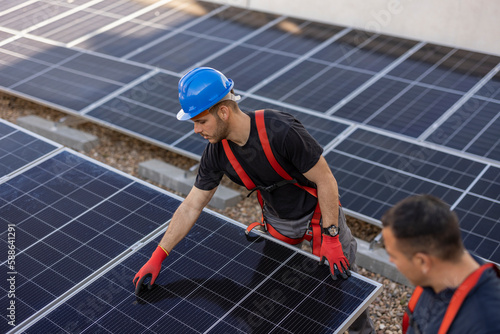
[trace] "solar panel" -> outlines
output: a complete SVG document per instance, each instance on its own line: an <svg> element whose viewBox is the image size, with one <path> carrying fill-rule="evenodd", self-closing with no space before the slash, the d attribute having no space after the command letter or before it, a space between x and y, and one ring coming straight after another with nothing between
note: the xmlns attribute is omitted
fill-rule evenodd
<svg viewBox="0 0 500 334"><path fill-rule="evenodd" d="M20 323L44 307L103 266L170 218L180 201L152 189L147 185L65 149L52 155L25 169L0 185L0 197L5 201L0 208L0 219L5 225L11 224L15 225L16 247L16 302L18 306L16 321ZM1 234L2 249L7 253L7 228ZM9 303L6 292L1 298L3 303ZM5 321L2 325L2 331L6 332L9 327ZM14 270L7 270L7 261L3 261L2 265L9 273Z"/></svg>
<svg viewBox="0 0 500 334"><path fill-rule="evenodd" d="M237 93L242 96L241 107L248 110L269 107L290 112L300 120L325 149L340 185L345 206L351 213L376 224L382 211L402 196L421 191L431 191L446 198L451 205L459 206L485 166L500 168L499 120L498 116L500 57L446 46L378 34L360 30L200 1L167 1L145 2L103 0L60 2L41 1L6 1L0 6L0 85L3 90L91 120L195 159L200 158L206 142L192 132L192 123L174 121L178 110L177 83L182 74L196 66L214 66L235 80ZM477 169L458 178L460 186L444 183L449 171L445 168L433 169L423 162L422 173L415 175L403 161L409 157L392 151L396 144L380 149L395 157L398 164L386 165L363 155L356 157L357 151L347 152L338 150L351 144L356 135L366 131L366 144L386 136L399 145L420 152L432 149L445 159L460 159L474 162ZM408 179L407 183L396 182L379 188L383 181L372 177L369 171L381 171L389 181ZM363 166L363 170L352 171L355 166ZM453 168L453 176L463 170ZM446 166L445 162L436 162L436 166Z"/></svg>
<svg viewBox="0 0 500 334"><path fill-rule="evenodd" d="M9 122L0 119L0 180L17 170L56 150L62 146L60 145L22 129Z"/></svg>
<svg viewBox="0 0 500 334"><path fill-rule="evenodd" d="M424 147L365 130L360 129L352 133L325 155L336 178L343 180L339 184L342 199L348 209L378 220L386 210L400 200L414 193L430 193L440 197L448 203L455 203L463 192L480 176L486 165L473 160L455 156L451 154Z"/></svg>
<svg viewBox="0 0 500 334"><path fill-rule="evenodd" d="M159 240L148 243L144 248L125 259L88 285L80 289L24 332L31 333L67 330L71 331L98 330L116 333L125 331L159 333L168 328L173 332L192 333L219 333L223 330L235 333L262 332L293 333L307 329L319 333L342 332L343 328L362 308L364 301L372 299L377 293L378 286L356 275L347 281L332 281L325 267L319 267L316 260L287 247L266 239L249 243L246 239L242 227L229 223L218 217L204 213L193 230L188 235L174 250L165 263L164 268L153 290L148 291L136 298L131 290L130 279L148 258Z"/></svg>
<svg viewBox="0 0 500 334"><path fill-rule="evenodd" d="M179 198L68 149L63 149L14 174L10 179L0 184L0 221L15 228L16 242L16 265L9 268L7 260L1 263L4 269L15 277L16 326L13 330L6 320L0 324L2 331L30 333L59 331L102 330L114 332L132 331L163 332L165 327L196 333L207 332L219 333L223 328L242 333L251 328L281 332L293 332L301 327L314 328L319 332L343 331L380 292L381 285L355 274L347 281L331 281L328 266L317 266L318 259L293 247L281 244L262 236L251 242L246 239L243 226L207 210L186 238L172 251L155 289L136 299L131 280L155 247L167 221L180 203ZM7 229L0 234L3 251L7 251ZM10 296L2 285L2 303L8 305ZM311 305L321 305L322 313L311 313Z"/></svg>
<svg viewBox="0 0 500 334"><path fill-rule="evenodd" d="M498 111L500 107L500 101L487 101L477 98L471 98L466 105L462 106L459 110L450 117L438 128L433 132L427 140L436 143L462 151L489 158L493 160L500 161L500 139L498 135L500 128L500 121Z"/></svg>

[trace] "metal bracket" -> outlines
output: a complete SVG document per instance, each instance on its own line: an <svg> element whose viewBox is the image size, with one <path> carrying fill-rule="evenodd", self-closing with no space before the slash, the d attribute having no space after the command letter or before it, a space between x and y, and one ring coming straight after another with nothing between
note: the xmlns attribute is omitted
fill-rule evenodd
<svg viewBox="0 0 500 334"><path fill-rule="evenodd" d="M81 117L70 115L67 116L62 117L54 124L57 128L57 126L76 126L87 122L89 121Z"/></svg>
<svg viewBox="0 0 500 334"><path fill-rule="evenodd" d="M184 177L186 178L193 175L194 174L196 174L199 168L200 164L198 163L192 166L186 171L185 170Z"/></svg>
<svg viewBox="0 0 500 334"><path fill-rule="evenodd" d="M369 250L373 251L375 248L379 248L383 247L383 241L382 232L381 232L370 242L369 249Z"/></svg>

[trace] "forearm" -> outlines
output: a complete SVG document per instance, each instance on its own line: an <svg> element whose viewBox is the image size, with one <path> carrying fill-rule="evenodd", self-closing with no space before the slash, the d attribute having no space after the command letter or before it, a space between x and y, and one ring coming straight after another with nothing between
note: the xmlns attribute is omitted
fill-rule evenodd
<svg viewBox="0 0 500 334"><path fill-rule="evenodd" d="M197 220L203 209L209 202L216 190L216 188L208 191L204 191L193 187L192 189L186 198L175 212L165 233L159 244L163 248L170 253L175 246L187 235Z"/></svg>
<svg viewBox="0 0 500 334"><path fill-rule="evenodd" d="M163 248L170 253L175 246L187 235L192 227L193 227L201 212L201 210L195 210L188 208L183 202L174 214L169 225L164 235L159 244Z"/></svg>
<svg viewBox="0 0 500 334"><path fill-rule="evenodd" d="M317 188L317 194L322 217L322 226L327 227L334 225L338 226L339 202L339 195L337 182L330 169L324 157L320 157L320 158L314 167L304 174L307 178L316 184Z"/></svg>
<svg viewBox="0 0 500 334"><path fill-rule="evenodd" d="M339 204L339 199L338 188L336 180L332 175L332 180L326 180L317 185L317 189L319 205L321 210L322 220L322 227L328 227L334 225L338 226Z"/></svg>

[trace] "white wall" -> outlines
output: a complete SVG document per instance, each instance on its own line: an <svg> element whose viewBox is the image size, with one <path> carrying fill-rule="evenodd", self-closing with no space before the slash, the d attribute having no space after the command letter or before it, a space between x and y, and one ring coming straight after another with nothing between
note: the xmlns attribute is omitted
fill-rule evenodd
<svg viewBox="0 0 500 334"><path fill-rule="evenodd" d="M436 43L443 45L478 51L491 54L500 55L500 0L494 0L211 0L214 2L261 11L350 27L402 37Z"/></svg>

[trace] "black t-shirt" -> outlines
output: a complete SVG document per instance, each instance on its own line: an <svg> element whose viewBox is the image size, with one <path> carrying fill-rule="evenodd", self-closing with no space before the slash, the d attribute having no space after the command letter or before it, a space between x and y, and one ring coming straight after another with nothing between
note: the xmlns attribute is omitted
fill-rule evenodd
<svg viewBox="0 0 500 334"><path fill-rule="evenodd" d="M323 149L315 139L311 136L300 122L288 113L272 110L265 110L265 123L267 133L272 150L276 159L289 175L296 179L302 185L316 187L314 183L306 179L303 174L315 166L321 156ZM284 179L273 170L266 157L259 139L255 119L255 112L247 112L251 119L251 127L249 139L244 146L239 146L228 140L231 149L244 170L256 186L270 186ZM297 219L312 211L317 203L317 199L302 189L292 184L286 184L270 193L265 191L261 191L262 196L269 210L275 215L284 219ZM224 151L223 145L220 143L208 144L202 156L198 173L195 183L196 187L202 190L210 190L218 186L224 174L238 184L243 185L242 181L232 167Z"/></svg>

